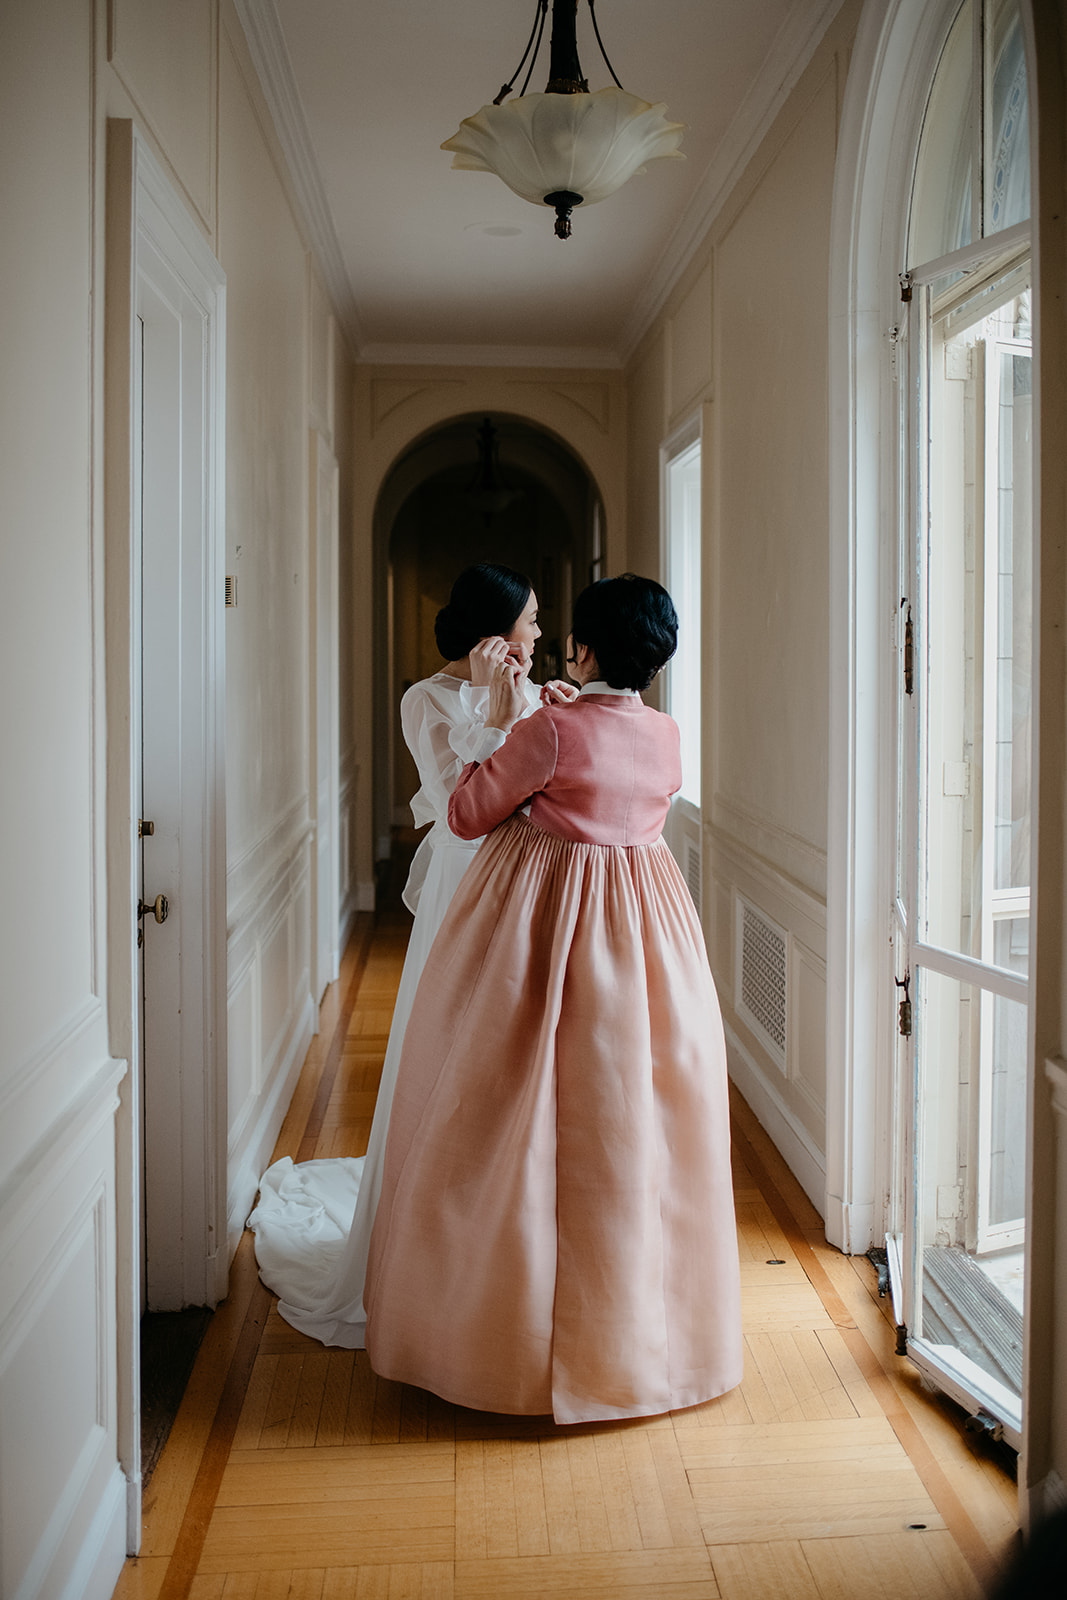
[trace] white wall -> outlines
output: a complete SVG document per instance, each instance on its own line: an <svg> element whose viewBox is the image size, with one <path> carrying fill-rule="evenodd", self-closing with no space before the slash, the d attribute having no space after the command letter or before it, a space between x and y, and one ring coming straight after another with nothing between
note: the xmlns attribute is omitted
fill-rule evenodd
<svg viewBox="0 0 1067 1600"><path fill-rule="evenodd" d="M130 418L112 403L125 381L106 370L105 318L129 291L129 261L109 257L108 214L131 204L107 170L108 119L131 119L227 275L227 570L239 574L239 608L226 614L227 961L218 981L229 991L228 1210L234 1244L316 1020L310 992L310 679L316 643L310 632L308 438L314 427L340 463L342 517L351 519L351 362L309 258L308 245L232 7L210 0L163 8L130 0L41 0L0 13L0 135L5 153L0 238L3 428L0 432L0 660L4 666L0 983L0 1592L20 1598L111 1594L130 1536L126 1474L138 1475L129 1307L137 1314L134 1176L115 1133L135 1030L130 989L133 943L129 845L113 829L130 829L130 796L107 779L130 726L109 712L108 683L130 681L130 600L125 572L112 568L104 506L120 505ZM350 724L341 739L351 809L359 767ZM350 519L341 524L346 569L351 570ZM342 610L342 653L353 658Z"/></svg>
<svg viewBox="0 0 1067 1600"><path fill-rule="evenodd" d="M630 365L630 565L651 573L659 569L659 451L676 429L701 414L704 542L703 867L705 929L726 1023L731 1073L821 1210L825 1167L826 830L828 729L827 389L829 229L839 102L858 5L845 5L718 215L705 241ZM738 1002L738 924L745 902L784 939L785 1048L776 1051Z"/></svg>
<svg viewBox="0 0 1067 1600"><path fill-rule="evenodd" d="M0 848L0 1318L0 1589L6 1594L104 1593L125 1545L125 1484L117 1464L114 1110L122 1063L111 1060L106 1011L102 598L99 531L94 519L94 217L93 10L86 0L45 0L35 7L5 8L0 23L0 136L5 154L0 266L3 372L0 485L4 578L0 586L0 658L3 668L3 833Z"/></svg>

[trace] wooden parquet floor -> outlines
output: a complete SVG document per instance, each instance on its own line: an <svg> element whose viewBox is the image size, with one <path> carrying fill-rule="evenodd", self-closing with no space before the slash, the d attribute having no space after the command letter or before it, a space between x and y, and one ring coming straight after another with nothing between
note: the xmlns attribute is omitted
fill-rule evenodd
<svg viewBox="0 0 1067 1600"><path fill-rule="evenodd" d="M868 1261L847 1259L824 1243L819 1218L742 1101L734 1107L735 1186L742 1265L747 1357L741 1388L714 1403L659 1418L564 1428L547 1421L476 1414L374 1375L363 1352L328 1350L287 1327L257 1277L250 1235L245 1234L233 1266L230 1296L213 1317L174 1428L145 1497L142 1554L125 1565L117 1600L499 1600L599 1596L606 1600L969 1600L983 1594L1012 1547L1016 1528L1014 1483L997 1450L960 1432L958 1412L923 1390L911 1364L893 1354L893 1335ZM406 936L404 918L361 921L331 991L276 1149L276 1156L359 1154L365 1146Z"/></svg>

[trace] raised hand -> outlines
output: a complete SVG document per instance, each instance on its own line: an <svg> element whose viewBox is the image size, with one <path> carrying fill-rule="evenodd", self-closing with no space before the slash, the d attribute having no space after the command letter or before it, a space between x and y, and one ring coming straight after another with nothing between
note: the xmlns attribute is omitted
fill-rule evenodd
<svg viewBox="0 0 1067 1600"><path fill-rule="evenodd" d="M524 668L511 658L495 665L489 685L489 705L485 726L509 731L524 709L525 701L523 686L528 664Z"/></svg>
<svg viewBox="0 0 1067 1600"><path fill-rule="evenodd" d="M566 704L573 702L578 696L579 692L578 685L561 680L554 679L541 686L540 695L541 704L546 706Z"/></svg>
<svg viewBox="0 0 1067 1600"><path fill-rule="evenodd" d="M511 652L517 649L522 651L522 646L511 645L501 637L489 636L483 639L470 651L471 685L476 686L486 686L491 683L493 671L496 666L511 659Z"/></svg>

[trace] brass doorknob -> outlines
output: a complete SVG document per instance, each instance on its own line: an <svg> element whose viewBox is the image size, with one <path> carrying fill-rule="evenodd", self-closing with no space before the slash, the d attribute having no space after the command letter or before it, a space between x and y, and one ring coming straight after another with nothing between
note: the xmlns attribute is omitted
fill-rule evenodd
<svg viewBox="0 0 1067 1600"><path fill-rule="evenodd" d="M138 912L138 917L143 918L152 913L158 925L165 922L169 913L169 900L164 894L158 894L153 902L139 901Z"/></svg>

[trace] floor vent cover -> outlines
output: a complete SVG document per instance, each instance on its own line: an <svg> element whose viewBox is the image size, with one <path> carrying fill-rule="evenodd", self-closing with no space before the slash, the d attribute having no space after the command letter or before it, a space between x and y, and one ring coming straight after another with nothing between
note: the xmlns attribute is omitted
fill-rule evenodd
<svg viewBox="0 0 1067 1600"><path fill-rule="evenodd" d="M736 1008L766 1045L780 1066L785 1069L787 1038L787 934L741 897L738 897L738 947Z"/></svg>

